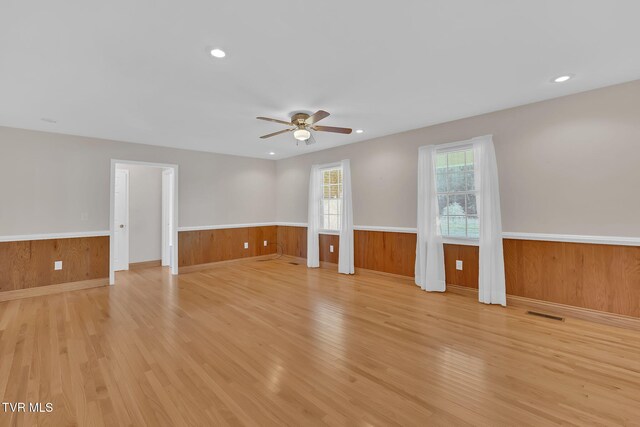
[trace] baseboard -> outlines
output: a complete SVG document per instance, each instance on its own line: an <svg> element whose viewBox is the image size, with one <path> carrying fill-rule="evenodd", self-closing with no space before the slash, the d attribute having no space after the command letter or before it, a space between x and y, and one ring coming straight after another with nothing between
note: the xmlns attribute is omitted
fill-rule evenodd
<svg viewBox="0 0 640 427"><path fill-rule="evenodd" d="M156 267L160 267L162 262L161 260L153 260L149 261L139 262L129 264L129 270L137 270L147 268Z"/></svg>
<svg viewBox="0 0 640 427"><path fill-rule="evenodd" d="M228 266L234 264L246 263L249 262L276 258L279 256L276 254L267 254L269 255L264 255L252 257L239 258L230 260L220 261L210 263L179 267L179 274L186 274L198 271L215 268Z"/></svg>
<svg viewBox="0 0 640 427"><path fill-rule="evenodd" d="M54 294L65 292L98 287L104 286L108 286L109 282L109 278L104 278L100 279L93 279L89 280L57 284L38 287L15 290L0 292L0 302L8 301L25 298L35 297Z"/></svg>
<svg viewBox="0 0 640 427"><path fill-rule="evenodd" d="M566 305L558 303L537 300L519 296L507 295L507 306L526 309L530 309L564 317L589 321L602 324L640 331L640 319L634 317L599 311L591 309ZM447 291L461 295L477 297L478 293L477 289L463 286L447 284Z"/></svg>

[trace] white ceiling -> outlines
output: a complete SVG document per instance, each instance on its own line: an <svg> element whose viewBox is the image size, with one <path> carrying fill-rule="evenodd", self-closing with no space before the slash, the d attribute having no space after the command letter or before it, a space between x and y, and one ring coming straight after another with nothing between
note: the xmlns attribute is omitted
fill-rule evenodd
<svg viewBox="0 0 640 427"><path fill-rule="evenodd" d="M640 4L637 0L492 0L350 1L256 0L238 1L102 0L0 0L0 125L263 158L282 158L415 128L640 78L640 57L638 53ZM364 135L316 134L317 145L297 147L290 133L265 141L257 137L281 129L280 125L254 120L259 115L284 119L297 110L313 111L323 108L332 114L320 124L365 129ZM570 72L577 76L565 84L550 84L550 78ZM207 52L217 46L228 52L225 59L213 59ZM44 122L42 118L53 118L57 123Z"/></svg>

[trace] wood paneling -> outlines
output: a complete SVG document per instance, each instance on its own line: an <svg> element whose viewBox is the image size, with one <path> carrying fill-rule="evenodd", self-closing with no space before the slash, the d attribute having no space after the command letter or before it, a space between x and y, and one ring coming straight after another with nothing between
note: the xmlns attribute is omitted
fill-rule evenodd
<svg viewBox="0 0 640 427"><path fill-rule="evenodd" d="M320 248L319 255L319 259L321 262L325 262L337 264L339 260L339 236L337 235L320 234L319 239L319 244ZM330 246L333 245L334 253L330 252Z"/></svg>
<svg viewBox="0 0 640 427"><path fill-rule="evenodd" d="M608 245L504 239L504 247L507 294L636 317L640 317L640 247Z"/></svg>
<svg viewBox="0 0 640 427"><path fill-rule="evenodd" d="M264 226L262 227L251 227L208 230L188 231L179 233L179 267L196 265L241 258L258 256L276 253L277 245L277 239L276 226ZM249 249L244 248L244 242L249 242ZM268 246L263 245L264 239L268 242Z"/></svg>
<svg viewBox="0 0 640 427"><path fill-rule="evenodd" d="M71 238L42 240L7 242L0 242L0 292L95 279L109 277L109 237L105 236L95 237ZM54 270L54 261L63 261L63 270Z"/></svg>
<svg viewBox="0 0 640 427"><path fill-rule="evenodd" d="M445 271L446 279L447 284L459 285L478 289L479 256L479 251L477 246L462 245L444 244ZM456 270L456 260L463 260L463 270Z"/></svg>
<svg viewBox="0 0 640 427"><path fill-rule="evenodd" d="M98 425L114 426L325 425L463 426L636 425L640 417L639 333L635 331L571 319L561 322L527 316L521 308L487 306L468 296L421 292L409 278L388 277L366 271L348 277L327 269L310 269L281 260L230 264L212 270L171 277L166 269L155 268L121 272L114 286L0 303L0 402L53 402L52 413L3 413L0 408L0 425L35 426Z"/></svg>
<svg viewBox="0 0 640 427"><path fill-rule="evenodd" d="M640 317L640 247L504 239L505 266L507 293L511 295L636 317ZM354 244L355 267L413 277L414 273L416 234L410 233L384 232L356 230ZM444 248L447 283L478 289L479 250L477 246L446 244ZM278 227L279 244L285 249L285 254L306 258L306 227ZM337 262L338 236L320 236L320 252L322 261ZM328 248L329 242L335 242L336 253L329 255ZM463 260L463 271L458 271L455 267L456 260Z"/></svg>
<svg viewBox="0 0 640 427"><path fill-rule="evenodd" d="M369 231L356 230L354 238L354 261L355 267L413 277L414 275L416 244L416 234L408 233Z"/></svg>
<svg viewBox="0 0 640 427"><path fill-rule="evenodd" d="M283 255L290 255L290 256L306 258L307 252L307 227L283 226L277 226L277 239L278 245Z"/></svg>

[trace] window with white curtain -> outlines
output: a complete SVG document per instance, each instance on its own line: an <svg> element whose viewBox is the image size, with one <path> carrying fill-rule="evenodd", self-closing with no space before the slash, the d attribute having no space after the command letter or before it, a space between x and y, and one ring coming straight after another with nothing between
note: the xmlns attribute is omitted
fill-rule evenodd
<svg viewBox="0 0 640 427"><path fill-rule="evenodd" d="M466 146L437 152L435 168L436 190L438 201L438 219L440 226L441 235L445 237L479 239L479 222L476 205L476 195L474 161L474 151L472 146Z"/></svg>
<svg viewBox="0 0 640 427"><path fill-rule="evenodd" d="M342 167L330 167L321 169L321 192L322 196L321 203L321 219L320 224L321 230L332 231L339 232L341 225L341 215L343 194L342 171Z"/></svg>

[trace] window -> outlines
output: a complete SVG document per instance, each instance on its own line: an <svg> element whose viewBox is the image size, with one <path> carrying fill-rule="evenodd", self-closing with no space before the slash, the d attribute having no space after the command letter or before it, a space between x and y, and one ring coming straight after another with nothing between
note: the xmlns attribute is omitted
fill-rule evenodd
<svg viewBox="0 0 640 427"><path fill-rule="evenodd" d="M440 229L442 236L475 239L479 238L479 223L476 206L476 192L474 180L474 150L470 147L436 153L436 190L438 201Z"/></svg>
<svg viewBox="0 0 640 427"><path fill-rule="evenodd" d="M341 226L341 213L343 192L342 179L342 169L339 167L333 167L331 168L321 169L322 180L321 221L321 229L332 231L339 231Z"/></svg>

